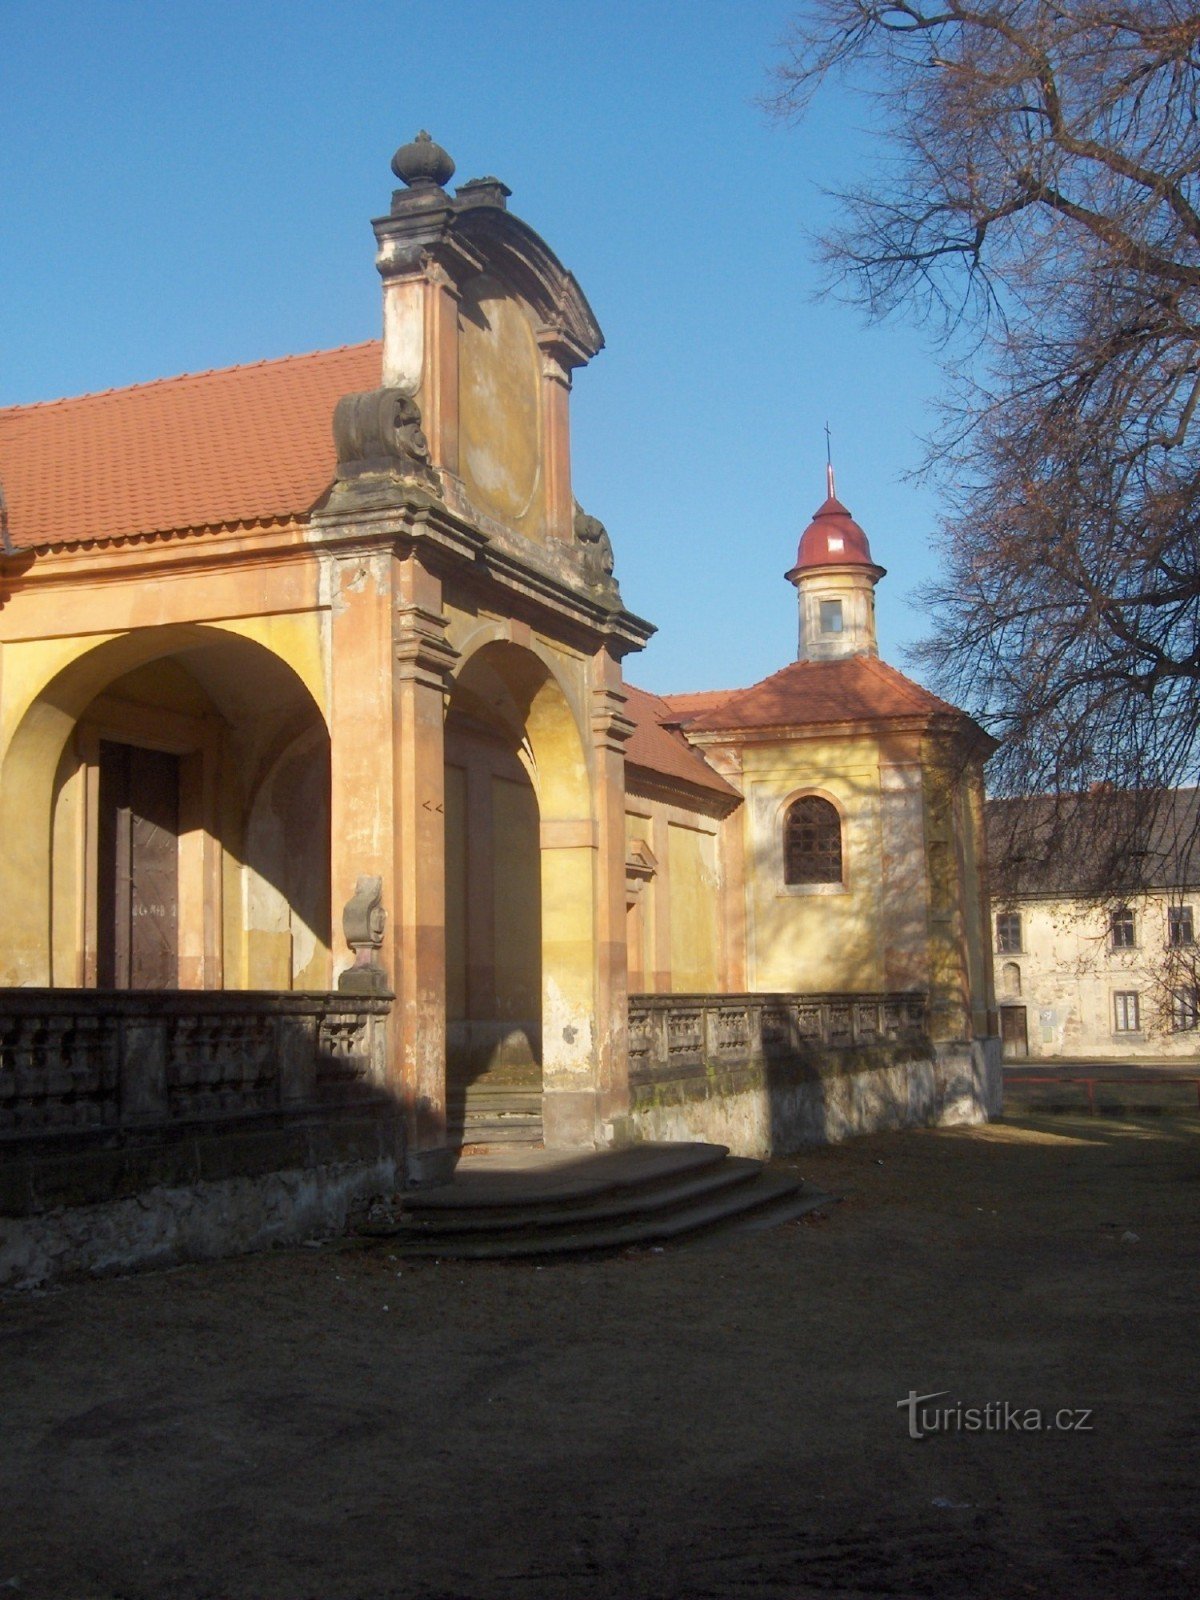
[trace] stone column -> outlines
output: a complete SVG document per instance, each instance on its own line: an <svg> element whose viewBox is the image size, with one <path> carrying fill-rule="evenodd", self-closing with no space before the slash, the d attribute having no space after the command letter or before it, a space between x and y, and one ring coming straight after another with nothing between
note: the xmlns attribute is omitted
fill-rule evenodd
<svg viewBox="0 0 1200 1600"><path fill-rule="evenodd" d="M444 816L444 711L449 675L458 654L445 638L448 621L441 611L441 581L412 554L398 564L394 624L394 688L396 727L392 766L395 798L394 833L397 880L395 919L397 927L398 1046L409 1121L409 1176L417 1181L432 1181L449 1174L450 1160L446 1132L445 825Z"/></svg>

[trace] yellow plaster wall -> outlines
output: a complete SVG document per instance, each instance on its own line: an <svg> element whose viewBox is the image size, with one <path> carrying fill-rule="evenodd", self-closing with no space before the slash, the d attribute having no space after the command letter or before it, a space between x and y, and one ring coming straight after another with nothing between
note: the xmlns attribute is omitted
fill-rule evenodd
<svg viewBox="0 0 1200 1600"><path fill-rule="evenodd" d="M521 1020L541 1016L541 900L539 848L539 818L536 798L528 786L493 776L491 787L493 823L494 921L494 952L497 1011L499 1020Z"/></svg>
<svg viewBox="0 0 1200 1600"><path fill-rule="evenodd" d="M876 740L859 737L836 740L797 740L789 744L745 745L743 776L746 798L743 814L748 906L748 982L755 991L876 991L884 988L879 750ZM805 793L817 793L833 803L843 816L843 885L793 886L784 885L782 834L785 803Z"/></svg>
<svg viewBox="0 0 1200 1600"><path fill-rule="evenodd" d="M719 887L715 835L668 822L667 829L670 888L671 990L682 993L713 992L720 988L719 969L718 908Z"/></svg>

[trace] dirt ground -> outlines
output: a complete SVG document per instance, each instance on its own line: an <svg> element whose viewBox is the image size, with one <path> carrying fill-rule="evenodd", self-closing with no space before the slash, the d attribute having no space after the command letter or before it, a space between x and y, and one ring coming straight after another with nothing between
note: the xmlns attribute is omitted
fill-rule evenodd
<svg viewBox="0 0 1200 1600"><path fill-rule="evenodd" d="M975 1129L882 1135L808 1153L789 1164L843 1202L793 1225L676 1250L541 1267L519 1264L403 1266L383 1247L335 1245L0 1298L0 1598L378 1600L388 1597L805 1597L809 1596L1168 1597L1200 1595L1197 1378L1200 1119L1182 1115L1123 1120L1041 1116ZM911 1392L948 1391L940 1405L1089 1410L1088 1431L943 1431L915 1441L897 1404Z"/></svg>

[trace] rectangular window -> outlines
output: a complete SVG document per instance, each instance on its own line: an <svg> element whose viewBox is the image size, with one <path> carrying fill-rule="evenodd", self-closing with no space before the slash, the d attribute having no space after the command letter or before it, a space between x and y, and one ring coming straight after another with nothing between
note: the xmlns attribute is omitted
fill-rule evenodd
<svg viewBox="0 0 1200 1600"><path fill-rule="evenodd" d="M842 601L838 599L820 601L820 624L821 632L825 634L839 634L843 632L843 618Z"/></svg>
<svg viewBox="0 0 1200 1600"><path fill-rule="evenodd" d="M996 947L998 952L1006 954L1022 953L1022 936L1021 917L1019 913L1004 913L996 915Z"/></svg>
<svg viewBox="0 0 1200 1600"><path fill-rule="evenodd" d="M1120 1033L1140 1031L1139 994L1135 991L1114 993L1114 1019L1115 1031Z"/></svg>
<svg viewBox="0 0 1200 1600"><path fill-rule="evenodd" d="M1113 911L1110 918L1111 947L1115 950L1122 949L1131 949L1135 947L1135 924L1133 911L1126 907L1122 907Z"/></svg>
<svg viewBox="0 0 1200 1600"><path fill-rule="evenodd" d="M1191 906L1180 906L1168 908L1168 942L1173 947L1187 947L1195 944L1193 910Z"/></svg>
<svg viewBox="0 0 1200 1600"><path fill-rule="evenodd" d="M1200 997L1195 987L1175 989L1172 993L1171 1008L1172 1026L1175 1031L1189 1031L1197 1028L1200 1017Z"/></svg>

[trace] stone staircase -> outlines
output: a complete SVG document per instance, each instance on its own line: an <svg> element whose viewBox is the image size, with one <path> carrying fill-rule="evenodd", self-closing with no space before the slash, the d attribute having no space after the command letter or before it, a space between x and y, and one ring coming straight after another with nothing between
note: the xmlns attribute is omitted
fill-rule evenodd
<svg viewBox="0 0 1200 1600"><path fill-rule="evenodd" d="M463 1089L449 1090L447 1110L452 1142L463 1147L490 1147L517 1143L532 1146L541 1145L543 1133L541 1087L492 1086L480 1081Z"/></svg>
<svg viewBox="0 0 1200 1600"><path fill-rule="evenodd" d="M406 1257L477 1259L553 1257L666 1244L724 1228L772 1226L830 1203L830 1197L808 1189L799 1178L767 1170L759 1161L730 1156L725 1146L683 1143L639 1145L619 1150L579 1153L524 1148L463 1158L451 1183L377 1202L359 1226L359 1234L387 1241L389 1250Z"/></svg>

